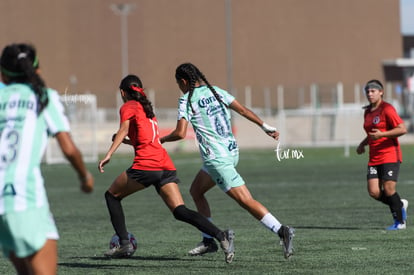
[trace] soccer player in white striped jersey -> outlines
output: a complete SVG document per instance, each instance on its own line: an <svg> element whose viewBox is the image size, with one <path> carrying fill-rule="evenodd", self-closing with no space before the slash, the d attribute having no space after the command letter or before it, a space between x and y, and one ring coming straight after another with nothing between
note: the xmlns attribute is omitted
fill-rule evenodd
<svg viewBox="0 0 414 275"><path fill-rule="evenodd" d="M6 86L0 89L0 246L5 256L11 260L18 274L57 274L57 241L59 237L57 229L51 213L40 169L41 158L45 152L48 136L55 136L64 154L78 174L82 192L90 193L93 189L93 178L84 165L81 154L69 135L69 125L57 92L46 87L44 82L38 73L39 61L34 47L27 44L12 44L4 47L0 61L0 68L2 79Z"/></svg>
<svg viewBox="0 0 414 275"><path fill-rule="evenodd" d="M188 123L191 123L195 132L203 162L203 166L198 173L193 182L190 191L197 208L200 213L211 219L211 213L208 202L204 195L209 190L216 185L272 232L280 238L283 248L284 257L289 258L293 253L293 243L294 229L281 223L259 202L252 197L244 181L235 168L238 162L239 156L238 146L232 131L230 108L257 125L261 127L264 132L274 139L278 139L279 134L275 128L266 124L253 112L241 104L229 93L215 86L211 85L197 67L190 63L184 63L177 67L175 77L178 85L183 94L179 100L177 124L176 129L168 135L161 138L161 142L167 142L182 139L186 135ZM193 249L189 251L189 255L199 255L217 251L217 245L211 237L203 232L203 240Z"/></svg>

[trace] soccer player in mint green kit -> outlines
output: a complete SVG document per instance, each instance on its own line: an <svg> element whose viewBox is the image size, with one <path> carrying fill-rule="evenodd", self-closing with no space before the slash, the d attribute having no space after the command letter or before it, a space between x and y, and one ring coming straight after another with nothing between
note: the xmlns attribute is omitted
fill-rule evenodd
<svg viewBox="0 0 414 275"><path fill-rule="evenodd" d="M0 246L5 256L11 260L18 274L57 274L57 241L59 237L50 209L40 169L41 159L46 148L47 140L49 135L55 136L64 154L78 174L82 191L90 193L93 189L93 178L84 165L81 154L70 137L68 121L63 112L63 107L56 91L47 88L44 82L38 73L39 61L33 46L26 44L12 44L4 47L0 61L0 68L2 79L6 86L0 89Z"/></svg>
<svg viewBox="0 0 414 275"><path fill-rule="evenodd" d="M275 128L268 125L249 109L242 105L229 93L215 86L211 85L197 67L190 63L184 63L177 67L175 77L178 85L183 94L179 99L178 118L176 129L168 135L161 138L161 142L168 142L183 139L186 135L188 123L190 122L194 129L199 146L200 153L203 161L203 166L198 173L193 182L190 191L197 208L200 213L211 220L211 211L207 200L204 195L209 190L216 185L265 226L279 237L283 248L284 257L289 258L293 253L293 245L294 229L281 223L259 202L252 197L244 181L235 168L238 162L239 154L238 145L232 132L230 108L257 125L261 127L264 132L274 139L278 139L279 134ZM200 255L219 250L213 238L203 232L203 240L193 249L189 251L189 255Z"/></svg>

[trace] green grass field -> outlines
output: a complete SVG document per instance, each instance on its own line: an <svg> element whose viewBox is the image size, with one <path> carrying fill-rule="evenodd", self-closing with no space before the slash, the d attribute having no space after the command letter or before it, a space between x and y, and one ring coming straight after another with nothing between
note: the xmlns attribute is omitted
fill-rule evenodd
<svg viewBox="0 0 414 275"><path fill-rule="evenodd" d="M87 196L79 191L75 173L66 165L51 165L43 167L51 206L60 232L58 274L286 274L414 274L414 227L409 206L408 229L396 233L383 230L393 222L388 207L370 198L367 193L365 180L367 155L357 156L353 147L351 157L345 158L342 149L333 148L327 149L303 148L303 158L278 161L272 149L256 151L241 150L238 170L246 181L254 197L263 204L282 222L296 228L295 255L289 260L284 259L277 238L226 195L216 187L208 193L215 224L222 228L232 227L236 234L235 244L236 254L233 264L225 264L222 252L196 257L186 256L187 251L200 241L200 234L194 227L175 220L167 208L152 188L134 194L123 201L128 229L138 238L138 250L131 259L105 259L103 254L113 233L103 194L114 178L131 163L131 156L116 155L107 166L104 174L98 174L96 164L90 164L96 180L96 188L93 194ZM180 187L188 208L195 208L188 191L192 180L201 164L197 153L172 153L181 181ZM400 178L397 188L401 196L413 203L414 170L412 164L414 154L412 146L404 146L403 151L405 161L401 167ZM12 266L5 258L0 257L0 274L15 274Z"/></svg>

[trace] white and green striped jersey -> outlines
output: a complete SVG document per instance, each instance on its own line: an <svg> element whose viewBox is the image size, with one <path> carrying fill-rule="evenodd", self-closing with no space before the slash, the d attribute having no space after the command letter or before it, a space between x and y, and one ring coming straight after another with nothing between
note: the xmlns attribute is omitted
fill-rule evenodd
<svg viewBox="0 0 414 275"><path fill-rule="evenodd" d="M46 148L48 137L50 135L55 136L58 132L69 131L69 123L64 113L64 109L57 92L48 88L48 94L49 102L46 108L38 116L37 111L37 103L35 95L33 91L28 85L22 84L12 84L0 89L0 214L22 211L33 208L48 206L48 202L43 180L40 169L41 159Z"/></svg>
<svg viewBox="0 0 414 275"><path fill-rule="evenodd" d="M180 97L179 101L178 120L183 118L190 122L194 129L203 161L232 157L238 155L238 147L232 131L231 120L231 111L226 107L233 102L235 98L226 91L214 86L214 88L222 100L227 106L219 102L214 96L211 90L206 86L201 86L194 89L191 99L191 103L194 110L194 114L189 104L187 104L189 91Z"/></svg>

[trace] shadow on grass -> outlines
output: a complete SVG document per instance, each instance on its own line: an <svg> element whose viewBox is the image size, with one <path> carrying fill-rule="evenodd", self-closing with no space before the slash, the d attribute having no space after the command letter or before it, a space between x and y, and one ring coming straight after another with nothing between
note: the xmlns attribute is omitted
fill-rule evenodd
<svg viewBox="0 0 414 275"><path fill-rule="evenodd" d="M64 262L58 263L58 266L77 268L98 268L102 269L109 268L117 268L121 266L124 268L131 267L135 268L137 265L128 265L127 262L138 261L154 261L158 262L167 261L192 261L189 259L173 257L152 257L134 256L129 258L116 258L112 259L107 257L71 257L68 259L83 261L100 261L96 264L77 262ZM106 261L108 264L101 262Z"/></svg>
<svg viewBox="0 0 414 275"><path fill-rule="evenodd" d="M374 230L382 229L384 228L374 227L350 227L332 226L294 226L295 229L311 229L330 230L365 230L369 229Z"/></svg>
<svg viewBox="0 0 414 275"><path fill-rule="evenodd" d="M81 263L60 263L57 265L62 267L77 268L81 268L100 269L112 269L119 268L122 265L117 264L106 264L98 263L100 264ZM129 267L133 268L137 266L133 265L128 265L122 264L123 269L125 267Z"/></svg>

